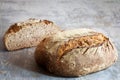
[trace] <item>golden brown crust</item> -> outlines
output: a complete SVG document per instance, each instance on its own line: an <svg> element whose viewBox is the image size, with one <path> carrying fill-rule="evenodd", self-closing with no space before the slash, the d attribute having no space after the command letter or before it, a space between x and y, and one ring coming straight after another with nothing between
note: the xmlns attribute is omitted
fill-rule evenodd
<svg viewBox="0 0 120 80"><path fill-rule="evenodd" d="M22 22L16 23L10 26L10 27L6 33L6 34L13 33L11 32L15 33L22 29L24 26L27 27L38 24L43 23L47 25L49 24L53 24L53 22L48 20L41 20L35 21L36 19L31 18L29 19L25 22Z"/></svg>
<svg viewBox="0 0 120 80"><path fill-rule="evenodd" d="M108 38L104 36L104 35L100 33L96 33L95 35L85 36L79 37L72 39L71 39L63 44L64 45L60 45L57 51L59 52L57 52L60 59L65 53L67 53L73 49L77 48L81 48L82 46L82 48L87 47L87 48L92 47L96 47L97 45L97 47L104 43L104 42L108 41Z"/></svg>

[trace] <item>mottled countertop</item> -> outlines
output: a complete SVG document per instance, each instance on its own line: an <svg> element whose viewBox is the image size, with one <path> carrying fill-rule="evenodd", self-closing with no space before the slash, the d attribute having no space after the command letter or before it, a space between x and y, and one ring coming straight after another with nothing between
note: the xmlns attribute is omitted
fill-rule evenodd
<svg viewBox="0 0 120 80"><path fill-rule="evenodd" d="M85 27L89 28L93 28L105 34L110 37L110 38L113 42L117 48L119 56L120 58L120 4L120 0L0 0L0 80L120 80L120 59L119 57L117 61L114 65L105 70L95 73L80 77L58 77L54 75L50 74L42 69L39 68L36 64L33 56L35 48L30 48L9 52L6 50L3 44L3 36L5 32L9 27L13 23L25 20L29 18L47 19L52 21L59 25L62 29L69 29Z"/></svg>

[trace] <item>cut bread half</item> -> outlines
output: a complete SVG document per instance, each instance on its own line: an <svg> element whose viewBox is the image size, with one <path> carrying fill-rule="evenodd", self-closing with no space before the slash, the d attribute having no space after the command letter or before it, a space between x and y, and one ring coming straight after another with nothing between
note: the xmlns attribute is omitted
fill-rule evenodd
<svg viewBox="0 0 120 80"><path fill-rule="evenodd" d="M56 33L56 32L60 31L60 28L51 21L46 20L42 20L34 19L30 18L32 19L29 19L23 22L16 23L10 26L10 27L7 31L4 36L4 42L7 49L7 50L11 50L10 51L19 49L24 48L36 46L40 43L40 41L47 37L48 37Z"/></svg>

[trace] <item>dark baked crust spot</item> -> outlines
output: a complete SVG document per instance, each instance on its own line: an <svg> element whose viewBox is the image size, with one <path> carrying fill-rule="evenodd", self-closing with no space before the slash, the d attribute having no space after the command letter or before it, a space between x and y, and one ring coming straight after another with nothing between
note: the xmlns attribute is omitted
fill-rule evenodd
<svg viewBox="0 0 120 80"><path fill-rule="evenodd" d="M48 25L48 24L52 23L53 25L53 22L52 21L44 20L43 21L44 23Z"/></svg>
<svg viewBox="0 0 120 80"><path fill-rule="evenodd" d="M87 48L83 53L83 55L87 52L89 48Z"/></svg>
<svg viewBox="0 0 120 80"><path fill-rule="evenodd" d="M12 25L11 25L7 32L7 34L10 33L14 32L15 33L19 31L21 28L22 30L22 27L17 25L17 23L16 23Z"/></svg>

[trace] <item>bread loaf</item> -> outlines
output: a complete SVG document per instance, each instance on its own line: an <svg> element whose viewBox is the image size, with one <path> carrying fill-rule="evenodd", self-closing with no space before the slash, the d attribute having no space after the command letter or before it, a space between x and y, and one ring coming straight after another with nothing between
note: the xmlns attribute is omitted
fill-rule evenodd
<svg viewBox="0 0 120 80"><path fill-rule="evenodd" d="M117 53L116 49L112 42L104 35L103 34L90 29L83 29L85 28L81 29L70 30L59 32L52 36L41 41L41 42L37 47L35 53L35 59L38 64L39 65L45 67L46 67L47 70L52 73L61 76L79 76L84 75L98 71L105 69L112 65L117 59L118 56Z"/></svg>
<svg viewBox="0 0 120 80"><path fill-rule="evenodd" d="M8 50L15 50L28 47L37 46L40 41L46 37L50 36L55 33L59 31L60 31L59 27L52 22L47 20L43 20L33 19L32 18L23 22L19 22L12 25L10 27L7 31L4 36L4 41L5 45Z"/></svg>

